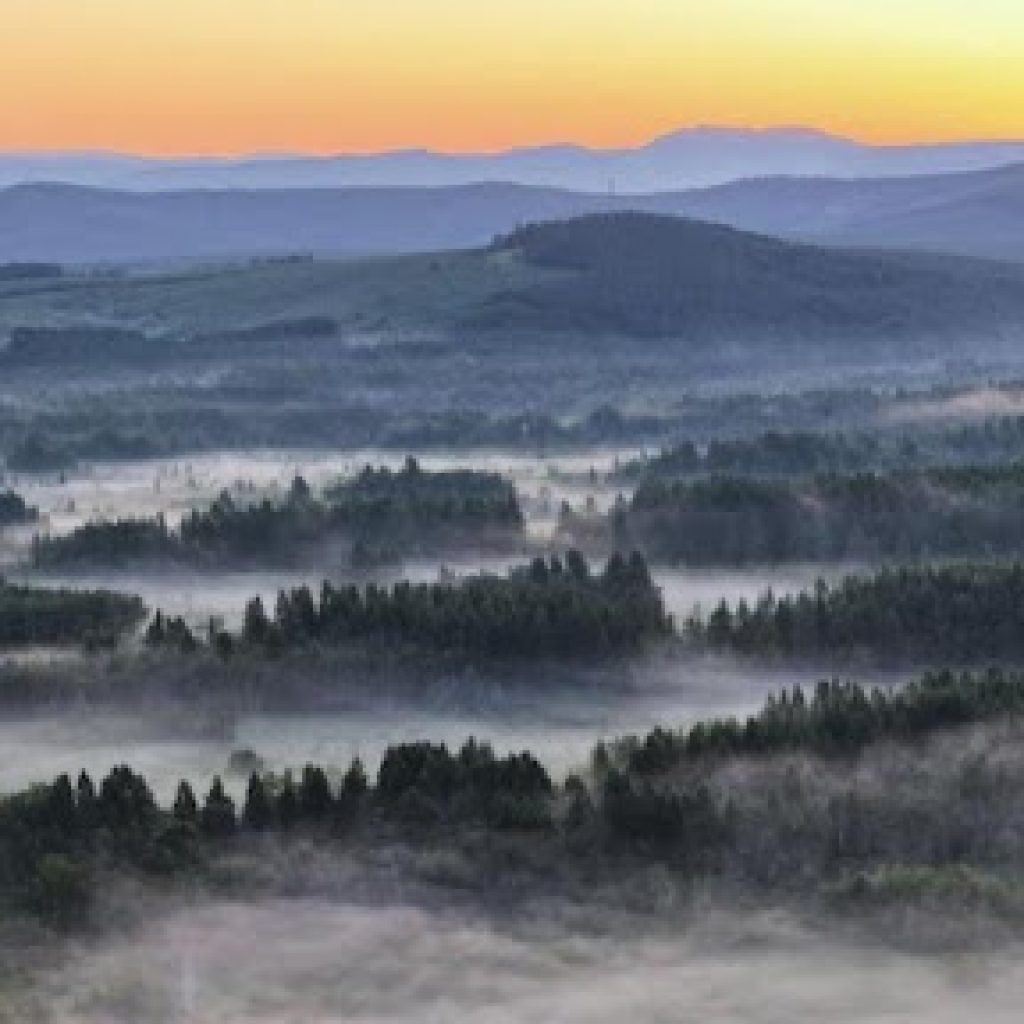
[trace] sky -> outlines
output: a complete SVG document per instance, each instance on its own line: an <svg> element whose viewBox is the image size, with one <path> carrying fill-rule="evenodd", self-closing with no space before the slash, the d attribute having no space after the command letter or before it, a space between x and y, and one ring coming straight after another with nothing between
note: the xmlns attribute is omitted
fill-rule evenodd
<svg viewBox="0 0 1024 1024"><path fill-rule="evenodd" d="M504 0L26 0L0 0L0 150L112 150L158 155L224 155L259 152L341 153L417 147L477 152L557 141L606 146L634 145L663 133L700 124L747 127L798 125L881 143L981 138L1024 138L1024 0Z"/></svg>

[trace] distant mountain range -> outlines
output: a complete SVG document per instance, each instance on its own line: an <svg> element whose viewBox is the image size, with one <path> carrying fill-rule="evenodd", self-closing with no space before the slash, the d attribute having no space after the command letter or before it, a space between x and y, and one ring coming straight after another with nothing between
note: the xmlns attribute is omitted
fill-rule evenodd
<svg viewBox="0 0 1024 1024"><path fill-rule="evenodd" d="M366 189L259 191L196 191L142 194L57 185L26 185L0 191L0 261L53 261L65 263L151 263L216 261L294 253L340 256L436 251L479 246L525 222L564 218L619 206L603 197L510 185L487 184L438 189Z"/></svg>
<svg viewBox="0 0 1024 1024"><path fill-rule="evenodd" d="M700 190L635 195L579 192L495 183L436 188L243 190L137 193L52 184L22 185L0 191L0 262L25 261L149 264L218 261L295 253L336 256L439 251L480 246L527 223L627 210L701 219L766 234L829 245L928 250L1024 262L1024 163L991 170L885 179L758 178Z"/></svg>
<svg viewBox="0 0 1024 1024"><path fill-rule="evenodd" d="M947 251L982 257L1024 261L1024 163L996 169L970 173L859 180L788 178L766 178L737 182L666 199L663 210L760 232L838 245Z"/></svg>
<svg viewBox="0 0 1024 1024"><path fill-rule="evenodd" d="M756 176L782 175L797 176L868 177L938 174L987 169L1024 160L1024 141L892 146L872 146L804 129L736 130L710 127L673 133L636 148L603 150L563 144L489 154L449 154L418 150L327 157L267 156L236 159L161 160L106 154L0 154L0 187L43 181L129 191L415 187L448 187L493 181L574 191L641 193L700 188Z"/></svg>
<svg viewBox="0 0 1024 1024"><path fill-rule="evenodd" d="M638 213L607 213L530 225L474 250L333 261L279 260L179 272L114 275L86 273L0 283L0 333L13 337L4 372L35 366L58 374L74 361L143 366L149 345L158 346L162 362L219 360L235 367L248 360L340 357L351 343L416 342L405 350L425 359L452 360L449 371L457 377L478 359L487 380L526 346L539 346L551 354L524 360L534 374L537 366L620 359L627 375L631 359L696 359L695 365L804 367L810 360L863 365L964 357L1018 357L1024 330L1024 265L977 260L951 255L817 247L684 218Z"/></svg>

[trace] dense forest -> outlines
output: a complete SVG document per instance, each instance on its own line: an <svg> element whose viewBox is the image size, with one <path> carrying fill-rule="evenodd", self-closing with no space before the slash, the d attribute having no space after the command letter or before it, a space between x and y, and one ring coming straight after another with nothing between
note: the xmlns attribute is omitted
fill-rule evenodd
<svg viewBox="0 0 1024 1024"><path fill-rule="evenodd" d="M142 332L118 327L83 326L67 328L39 327L19 327L12 330L7 346L0 354L0 359L5 367L38 366L63 366L81 363L105 363L128 360L137 361L151 359L150 353L160 345L159 339L149 339Z"/></svg>
<svg viewBox="0 0 1024 1024"><path fill-rule="evenodd" d="M271 653L308 645L347 646L392 652L425 651L462 657L512 660L557 657L589 659L637 652L650 643L673 635L673 626L642 557L614 555L600 573L593 573L584 557L571 550L563 559L553 556L510 571L507 576L477 575L453 582L414 585L405 580L392 586L337 586L324 582L318 601L307 586L280 592L271 615L258 597L247 604L240 642L247 648ZM151 646L190 650L196 646L179 621L158 614L146 637ZM225 633L212 638L226 654L235 646Z"/></svg>
<svg viewBox="0 0 1024 1024"><path fill-rule="evenodd" d="M63 267L59 264L35 262L5 262L0 264L0 282L16 282L60 279L63 275Z"/></svg>
<svg viewBox="0 0 1024 1024"><path fill-rule="evenodd" d="M849 576L833 587L820 580L813 590L780 598L768 592L752 606L742 600L732 607L723 601L705 617L692 617L683 627L691 642L701 647L764 657L806 658L867 656L884 662L933 664L940 662L963 664L994 660L1018 660L1024 656L1024 564L1012 563L886 568L868 577Z"/></svg>
<svg viewBox="0 0 1024 1024"><path fill-rule="evenodd" d="M245 802L238 809L218 777L200 802L187 782L181 782L171 809L159 808L144 778L125 765L114 767L98 786L84 771L74 784L65 774L53 783L0 799L0 909L33 913L57 925L79 925L93 895L93 875L99 864L165 878L176 873L194 874L207 854L224 849L238 833L314 831L324 837L346 835L364 815L414 828L449 823L481 823L492 829L531 830L548 827L553 786L544 768L528 753L497 758L489 746L470 741L453 755L443 744L411 743L386 750L373 788L358 758L349 767L335 793L322 766L307 765L297 780L290 776L250 775Z"/></svg>
<svg viewBox="0 0 1024 1024"><path fill-rule="evenodd" d="M614 509L609 526L614 544L640 547L652 560L699 565L829 560L867 560L881 558L975 557L1024 553L1024 463L1003 466L950 468L781 479L723 476L685 482L643 481L629 504ZM571 533L575 525L569 516L563 526Z"/></svg>
<svg viewBox="0 0 1024 1024"><path fill-rule="evenodd" d="M686 762L711 756L766 755L786 751L808 751L823 756L848 756L884 739L907 741L935 731L1017 715L1024 709L1024 673L993 668L976 674L946 670L930 672L901 689L866 688L853 682L820 681L810 693L798 686L769 696L762 710L743 721L733 718L698 722L687 730L676 732L657 727L642 739L631 738L619 742L613 752L615 761L642 775L665 773ZM611 756L606 749L600 749L598 760Z"/></svg>
<svg viewBox="0 0 1024 1024"><path fill-rule="evenodd" d="M272 564L324 556L324 544L344 543L355 569L419 552L455 549L465 545L511 547L521 542L523 523L515 488L499 475L469 471L426 473L410 458L400 472L366 467L354 480L329 488L322 500L316 498L302 477L295 478L284 500L241 503L225 490L207 510L193 510L174 531L162 519L89 522L66 536L36 538L32 551L33 564L40 568L173 561L195 565Z"/></svg>
<svg viewBox="0 0 1024 1024"><path fill-rule="evenodd" d="M235 391L215 407L136 408L129 411L96 403L81 412L58 410L26 416L0 406L0 448L9 469L24 472L47 472L70 468L80 462L133 460L213 450L225 443L241 448L265 445L351 447L375 446L394 451L438 449L496 449L535 452L569 450L600 445L661 441L674 432L673 422L658 416L626 415L604 404L571 423L548 413L519 413L502 416L474 409L388 416L370 413L366 408L317 409L303 415L271 409L266 420L254 421L240 411L233 415L226 403L241 396ZM161 396L157 402L174 401L177 396Z"/></svg>
<svg viewBox="0 0 1024 1024"><path fill-rule="evenodd" d="M328 489L325 494L332 526L357 540L356 554L363 558L387 557L388 552L405 554L426 548L448 548L495 543L506 545L522 535L524 523L515 487L499 474L468 470L425 472L414 458L408 458L400 472L366 466L355 478Z"/></svg>
<svg viewBox="0 0 1024 1024"><path fill-rule="evenodd" d="M468 323L486 329L580 332L648 338L670 338L704 346L726 338L734 345L750 346L752 339L770 343L749 349L749 358L768 358L796 345L813 357L834 349L835 343L856 339L869 346L881 339L909 341L942 339L985 322L992 333L1021 322L1021 279L1016 267L998 271L980 264L953 266L946 261L892 253L814 248L692 220L626 212L528 225L496 240L496 249L520 254L527 265L555 272L550 279L509 291L486 301Z"/></svg>
<svg viewBox="0 0 1024 1024"><path fill-rule="evenodd" d="M138 597L102 591L51 590L11 585L0 580L0 649L66 645L111 646L125 634L139 625L145 617L145 607Z"/></svg>
<svg viewBox="0 0 1024 1024"><path fill-rule="evenodd" d="M10 368L73 365L90 367L151 366L174 363L224 359L239 355L252 357L276 352L297 342L330 339L336 335L339 325L330 317L311 317L292 320L279 320L214 332L202 332L185 336L150 336L139 330L110 326L17 327L12 330L6 348L0 351L0 364Z"/></svg>
<svg viewBox="0 0 1024 1024"><path fill-rule="evenodd" d="M872 431L840 432L789 431L771 430L747 437L713 437L701 445L689 440L666 446L652 456L629 460L618 467L614 477L622 482L687 480L694 477L728 475L775 477L827 475L974 465L983 466L1024 461L1024 416L993 416L977 422L956 425L901 424Z"/></svg>
<svg viewBox="0 0 1024 1024"><path fill-rule="evenodd" d="M308 763L298 776L253 771L243 799L236 803L218 776L202 798L183 780L170 808L159 807L144 778L122 764L97 783L85 772L0 799L0 909L68 929L86 924L105 872L111 868L166 882L176 878L216 885L217 874L205 870L217 857L255 847L265 854L270 837L350 848L387 842L443 848L470 843L477 872L531 872L539 879L574 877L624 882L632 869L658 864L689 877L710 873L809 895L825 892L833 899L913 898L915 885L943 892L951 882L975 910L1001 897L997 912L1019 914L1023 904L985 871L1021 862L1016 821L1022 806L1013 761L1000 768L983 753L952 764L941 748L942 737L971 722L1009 722L1024 705L1024 679L991 670L980 676L935 673L896 693L822 682L810 696L797 689L770 697L763 710L742 725L734 721L700 723L679 734L662 729L595 749L588 778L571 775L558 785L529 752L499 756L488 745L471 739L454 753L443 744L409 742L386 749L372 781L357 757L340 778L327 767ZM916 760L912 784L897 776L881 787L874 776L901 749ZM756 772L743 764L756 757Z"/></svg>
<svg viewBox="0 0 1024 1024"><path fill-rule="evenodd" d="M804 431L792 432L769 431L750 438L716 438L701 447L690 440L666 447L650 458L632 460L619 467L617 477L624 481L685 479L697 476L731 474L769 476L804 476L832 472L860 472L877 468L898 456L896 452L890 453L881 436L869 433L847 434L819 434ZM914 443L907 438L901 448L905 459L910 456ZM1024 435L1020 442L1024 450Z"/></svg>

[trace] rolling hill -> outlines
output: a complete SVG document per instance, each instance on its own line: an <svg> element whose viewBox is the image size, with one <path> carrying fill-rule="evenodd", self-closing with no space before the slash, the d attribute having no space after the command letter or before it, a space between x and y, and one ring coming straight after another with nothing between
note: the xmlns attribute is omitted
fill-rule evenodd
<svg viewBox="0 0 1024 1024"><path fill-rule="evenodd" d="M836 343L909 340L931 344L973 334L1004 341L1024 337L1024 268L946 256L819 248L696 221L638 213L614 213L521 228L496 243L497 249L514 255L551 276L487 299L472 325L483 328L616 334L638 337L675 337L694 342L724 341L762 349L772 341L822 348Z"/></svg>
<svg viewBox="0 0 1024 1024"><path fill-rule="evenodd" d="M716 221L748 230L832 244L954 252L980 257L1024 261L1024 163L986 171L885 179L768 178L743 181L664 199L663 211Z"/></svg>
<svg viewBox="0 0 1024 1024"><path fill-rule="evenodd" d="M1024 267L953 256L826 248L743 232L721 225L643 213L605 213L517 228L488 246L454 252L343 260L287 259L164 273L79 275L0 284L0 333L25 328L118 328L141 332L142 337L188 338L190 359L201 356L205 337L223 344L228 331L232 358L242 358L253 337L263 349L275 343L274 324L329 317L333 328L317 347L343 346L354 338L446 337L457 351L489 336L561 335L570 348L595 336L674 340L695 349L726 342L737 352L837 352L836 346L871 343L897 352L911 343L919 349L959 355L958 344L970 338L975 353L1018 344L1024 319ZM31 362L31 345L18 351L20 360ZM283 351L292 343L282 335Z"/></svg>
<svg viewBox="0 0 1024 1024"><path fill-rule="evenodd" d="M121 264L213 262L292 253L339 256L448 250L486 245L494 236L527 221L564 218L608 208L609 201L602 197L509 185L472 185L447 189L364 189L261 191L195 191L143 194L52 184L20 186L0 192L0 262L45 260L71 264L107 263Z"/></svg>
<svg viewBox="0 0 1024 1024"><path fill-rule="evenodd" d="M485 184L440 188L341 189L268 191L191 191L144 194L55 185L26 185L0 191L0 262L53 261L71 264L151 264L211 262L294 253L347 257L372 254L426 252L479 247L523 224L617 211L635 211L715 221L741 229L830 245L939 251L1024 262L1024 163L991 171L885 179L763 178L702 190L641 195L585 193L503 184Z"/></svg>

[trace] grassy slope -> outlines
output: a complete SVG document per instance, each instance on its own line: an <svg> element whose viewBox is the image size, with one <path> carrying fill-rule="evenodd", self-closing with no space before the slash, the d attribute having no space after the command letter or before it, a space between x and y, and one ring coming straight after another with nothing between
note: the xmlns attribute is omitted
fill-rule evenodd
<svg viewBox="0 0 1024 1024"><path fill-rule="evenodd" d="M282 319L316 315L335 317L344 330L361 331L429 329L457 321L487 296L547 276L507 255L476 252L345 261L304 261L222 266L167 273L119 277L73 275L60 282L0 284L0 332L22 324L74 325L94 320L153 331L210 331Z"/></svg>
<svg viewBox="0 0 1024 1024"><path fill-rule="evenodd" d="M765 349L775 340L816 348L828 340L854 336L882 340L950 338L954 333L994 334L1024 324L1024 272L1015 267L953 258L817 249L680 219L627 214L594 217L527 228L495 249L365 260L277 262L118 278L72 277L57 283L11 283L0 287L0 332L18 324L76 324L99 321L159 332L207 331L312 315L336 318L344 332L399 334L448 330L454 333L541 331L645 337L678 337L694 342L728 338L745 347Z"/></svg>

